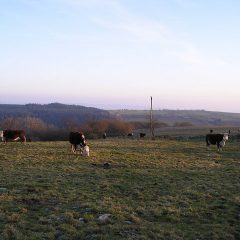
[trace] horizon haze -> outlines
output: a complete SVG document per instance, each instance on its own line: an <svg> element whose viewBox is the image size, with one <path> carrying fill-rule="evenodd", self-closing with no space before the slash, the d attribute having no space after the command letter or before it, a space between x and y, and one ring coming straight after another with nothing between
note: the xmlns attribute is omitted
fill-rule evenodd
<svg viewBox="0 0 240 240"><path fill-rule="evenodd" d="M239 68L240 58L240 35L238 30L240 21L240 2L232 0L209 1L205 0L151 0L147 1L127 0L44 0L40 1L32 0L15 0L1 1L0 14L1 51L0 60L0 104L20 104L35 103L44 104L55 102L107 109L125 109L148 110L150 106L150 96L153 96L153 109L192 110L201 110L240 113L240 106L237 100L239 95L240 83L240 72Z"/></svg>

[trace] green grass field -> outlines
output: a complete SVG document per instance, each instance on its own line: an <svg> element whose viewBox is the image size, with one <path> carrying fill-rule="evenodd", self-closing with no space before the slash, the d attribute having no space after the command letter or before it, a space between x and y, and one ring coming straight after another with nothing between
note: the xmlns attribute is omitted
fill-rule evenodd
<svg viewBox="0 0 240 240"><path fill-rule="evenodd" d="M80 239L205 239L240 239L240 143L235 141L228 141L223 152L218 153L214 145L207 151L204 142L193 141L121 139L107 139L103 140L89 140L90 152L90 157L84 157L79 154L71 154L69 142L34 142L25 144L17 143L0 144L0 239L55 239L59 240ZM111 214L110 218L103 223L97 218L103 214ZM111 164L107 169L102 165L107 162Z"/></svg>

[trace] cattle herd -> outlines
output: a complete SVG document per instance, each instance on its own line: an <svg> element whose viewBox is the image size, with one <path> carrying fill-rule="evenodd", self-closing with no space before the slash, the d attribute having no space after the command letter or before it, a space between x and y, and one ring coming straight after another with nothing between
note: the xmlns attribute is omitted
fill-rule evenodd
<svg viewBox="0 0 240 240"><path fill-rule="evenodd" d="M83 156L89 156L89 146L87 146L85 137L83 133L81 132L70 132L69 137L69 141L71 145L72 153L76 153L78 145L80 147L80 151ZM225 145L226 141L229 139L230 131L228 133L220 134L214 134L212 129L211 131L210 129L210 133L206 135L206 139L205 137L207 148L211 145L216 145L218 151L222 150L222 149ZM26 135L24 130L4 130L0 131L0 137L5 144L9 141L17 141L19 140L24 143L26 142ZM139 136L141 138L145 137L146 133L140 133ZM134 133L130 133L126 136L131 137L132 137ZM106 138L106 133L104 133L102 138Z"/></svg>

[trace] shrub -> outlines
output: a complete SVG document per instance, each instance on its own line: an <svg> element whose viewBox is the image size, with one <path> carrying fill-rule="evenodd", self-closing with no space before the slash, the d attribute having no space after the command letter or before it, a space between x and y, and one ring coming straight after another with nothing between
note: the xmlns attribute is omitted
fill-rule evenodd
<svg viewBox="0 0 240 240"><path fill-rule="evenodd" d="M95 136L102 137L102 134L106 132L107 134L107 136L122 136L126 135L133 130L133 128L132 124L123 121L115 120L100 120L102 121L91 122L84 127L85 131L88 136Z"/></svg>
<svg viewBox="0 0 240 240"><path fill-rule="evenodd" d="M193 126L193 124L189 122L176 122L172 125L175 127L188 127Z"/></svg>

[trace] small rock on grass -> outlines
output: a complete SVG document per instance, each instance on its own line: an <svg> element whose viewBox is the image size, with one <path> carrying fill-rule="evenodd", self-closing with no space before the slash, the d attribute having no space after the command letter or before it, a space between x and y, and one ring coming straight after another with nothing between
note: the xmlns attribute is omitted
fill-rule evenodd
<svg viewBox="0 0 240 240"><path fill-rule="evenodd" d="M86 220L83 218L79 218L79 221L82 223L86 223Z"/></svg>
<svg viewBox="0 0 240 240"><path fill-rule="evenodd" d="M133 224L133 222L128 220L126 221L125 222L125 223L131 225L129 224Z"/></svg>
<svg viewBox="0 0 240 240"><path fill-rule="evenodd" d="M102 224L110 223L111 221L111 216L113 215L109 214L103 214L98 217L98 221Z"/></svg>

